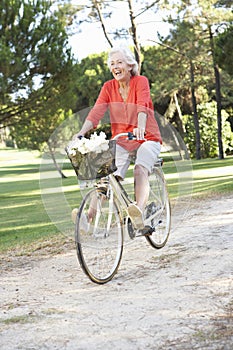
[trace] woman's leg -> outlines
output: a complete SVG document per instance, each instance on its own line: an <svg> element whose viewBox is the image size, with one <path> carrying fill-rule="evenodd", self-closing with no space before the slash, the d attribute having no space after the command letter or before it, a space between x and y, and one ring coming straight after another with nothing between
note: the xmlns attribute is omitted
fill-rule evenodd
<svg viewBox="0 0 233 350"><path fill-rule="evenodd" d="M134 174L135 182L135 197L138 207L143 211L145 208L149 195L149 174L158 158L160 151L161 147L160 143L152 141L147 141L142 144L138 149L135 164Z"/></svg>
<svg viewBox="0 0 233 350"><path fill-rule="evenodd" d="M138 229L142 229L144 226L143 214L149 195L149 174L154 164L157 159L160 152L161 145L159 143L151 141L147 141L142 144L137 151L137 155L135 163L134 175L135 189L135 196L136 204L131 204L128 208L128 212L131 219L135 225Z"/></svg>
<svg viewBox="0 0 233 350"><path fill-rule="evenodd" d="M141 165L136 165L134 171L135 195L135 199L138 206L141 210L143 212L145 208L147 201L149 197L149 176L148 178L149 173L147 169Z"/></svg>
<svg viewBox="0 0 233 350"><path fill-rule="evenodd" d="M117 169L114 173L114 175L122 179L124 179L125 175L130 164L130 159L129 152L125 149L122 147L118 145L116 145L116 151L115 162Z"/></svg>

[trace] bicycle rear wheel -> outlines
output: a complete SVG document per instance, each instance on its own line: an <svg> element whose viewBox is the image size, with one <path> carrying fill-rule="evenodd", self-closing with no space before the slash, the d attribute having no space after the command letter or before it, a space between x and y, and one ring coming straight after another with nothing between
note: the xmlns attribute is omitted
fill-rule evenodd
<svg viewBox="0 0 233 350"><path fill-rule="evenodd" d="M77 255L81 266L83 270L92 281L99 284L103 284L111 280L117 271L121 260L123 248L123 228L117 204L114 199L112 192L105 190L101 190L97 188L90 191L84 199L80 207L77 217L75 235Z"/></svg>
<svg viewBox="0 0 233 350"><path fill-rule="evenodd" d="M145 221L146 225L151 226L153 230L152 234L145 237L152 247L159 249L165 246L169 236L171 223L171 211L169 198L164 177L162 170L158 167L155 167L149 177L150 189L149 200L145 210Z"/></svg>

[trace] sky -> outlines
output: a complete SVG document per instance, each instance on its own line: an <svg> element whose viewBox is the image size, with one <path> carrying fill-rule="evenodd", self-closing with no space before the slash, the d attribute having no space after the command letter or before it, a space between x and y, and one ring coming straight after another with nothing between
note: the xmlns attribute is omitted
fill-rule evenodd
<svg viewBox="0 0 233 350"><path fill-rule="evenodd" d="M100 23L83 23L80 27L79 33L76 34L70 37L70 43L74 55L79 61L83 58L91 54L97 54L108 50L110 47L104 36ZM168 24L163 23L161 11L158 15L151 10L149 10L145 13L137 18L137 22L138 34L141 45L146 46L150 45L150 46L154 45L153 40L158 42L157 31L163 36L168 35L169 31ZM113 32L114 29L123 27L127 29L130 25L128 6L125 2L115 1L112 7L113 13L111 19L107 19L105 23L108 32ZM123 43L129 45L133 42L128 42L122 38L114 43ZM87 1L76 1L75 4L85 4Z"/></svg>

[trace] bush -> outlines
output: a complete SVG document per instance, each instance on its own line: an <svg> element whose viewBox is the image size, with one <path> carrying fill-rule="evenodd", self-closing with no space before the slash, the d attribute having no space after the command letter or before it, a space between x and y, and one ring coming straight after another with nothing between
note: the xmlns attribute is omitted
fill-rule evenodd
<svg viewBox="0 0 233 350"><path fill-rule="evenodd" d="M213 158L218 156L218 145L217 122L217 118L216 103L214 101L198 105L198 112L200 132L201 144L201 158ZM196 139L194 125L193 120L193 116L189 115L185 115L184 117L185 135L184 140L188 148L192 158L194 158L196 153ZM222 138L224 150L225 152L233 142L233 132L232 134L229 121L227 121L228 117L228 113L224 110L222 110Z"/></svg>
<svg viewBox="0 0 233 350"><path fill-rule="evenodd" d="M6 147L15 148L15 144L14 140L10 139L6 139L5 142Z"/></svg>

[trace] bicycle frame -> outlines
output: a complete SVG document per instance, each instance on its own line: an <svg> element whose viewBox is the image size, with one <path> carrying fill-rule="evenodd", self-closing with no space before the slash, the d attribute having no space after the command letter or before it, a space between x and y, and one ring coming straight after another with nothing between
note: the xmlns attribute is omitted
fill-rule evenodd
<svg viewBox="0 0 233 350"><path fill-rule="evenodd" d="M159 160L154 166L151 179L150 193L144 215L144 229L136 229L128 214L127 206L134 201L130 194L115 174L110 174L96 183L94 188L89 191L83 199L77 217L75 231L75 239L78 258L82 269L93 282L100 284L106 283L111 280L118 270L122 256L124 240L124 235L128 233L129 237L133 239L136 237L144 236L150 245L156 249L161 249L166 244L170 230L170 206L169 199L166 188L166 182L161 168L162 160ZM128 132L117 135L116 139L122 136L129 136ZM93 209L95 209L95 213L92 217Z"/></svg>
<svg viewBox="0 0 233 350"><path fill-rule="evenodd" d="M108 174L109 184L113 192L113 194L119 203L119 208L122 214L122 218L126 217L127 212L127 208L129 204L133 202L129 197L123 186L114 174L110 174L109 176ZM134 138L133 134L131 132L127 132L125 133L121 133L115 136L112 140L117 140L118 138L126 136L126 138L130 140Z"/></svg>
<svg viewBox="0 0 233 350"><path fill-rule="evenodd" d="M109 184L112 191L112 200L114 195L115 195L115 197L119 203L119 207L122 213L123 218L128 215L127 214L127 208L129 204L133 202L129 197L123 186L117 178L112 174L108 175L109 180ZM159 215L159 212L163 212L164 206L165 208L166 203L164 202L161 208L155 213L146 219L144 219L145 226L150 225L151 220L152 220L157 216ZM155 167L160 168L159 170L162 175L163 173L161 169L162 160L158 160L158 161L155 165ZM108 211L111 212L111 210ZM159 224L159 223L160 222L156 223Z"/></svg>
<svg viewBox="0 0 233 350"><path fill-rule="evenodd" d="M129 204L133 202L132 201L129 197L124 188L117 178L112 174L110 174L109 177L109 183L113 191L113 192L118 200L122 209L125 210L126 210Z"/></svg>

